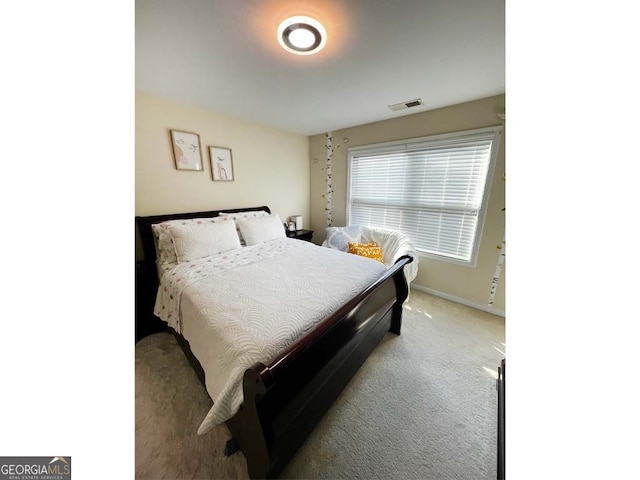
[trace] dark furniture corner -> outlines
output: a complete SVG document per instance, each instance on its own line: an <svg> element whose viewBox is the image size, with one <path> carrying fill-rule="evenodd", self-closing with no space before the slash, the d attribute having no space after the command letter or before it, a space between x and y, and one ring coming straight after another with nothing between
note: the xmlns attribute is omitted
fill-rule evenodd
<svg viewBox="0 0 640 480"><path fill-rule="evenodd" d="M313 234L313 230L306 230L302 229L304 230L290 231L286 231L287 237L292 238L303 240L310 242L312 238Z"/></svg>
<svg viewBox="0 0 640 480"><path fill-rule="evenodd" d="M144 261L137 261L135 265L135 342L151 334L160 332L166 330L167 324L154 315L153 312L158 285L157 274L155 270L155 264Z"/></svg>
<svg viewBox="0 0 640 480"><path fill-rule="evenodd" d="M498 392L498 430L497 434L498 444L497 453L498 451L497 466L497 480L505 480L505 388L506 384L505 379L505 372L506 362L504 358L498 370L497 388Z"/></svg>

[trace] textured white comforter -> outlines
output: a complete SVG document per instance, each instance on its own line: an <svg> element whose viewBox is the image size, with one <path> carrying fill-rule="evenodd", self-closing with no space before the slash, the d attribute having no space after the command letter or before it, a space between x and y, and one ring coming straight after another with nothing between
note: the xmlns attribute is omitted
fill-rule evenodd
<svg viewBox="0 0 640 480"><path fill-rule="evenodd" d="M267 363L278 353L377 279L387 270L381 262L331 249L319 247L307 242L287 238L275 240L217 255L174 267L163 274L154 312L184 336L205 371L207 392L215 402L197 431L202 434L233 416L242 402L242 378L245 370L257 362Z"/></svg>

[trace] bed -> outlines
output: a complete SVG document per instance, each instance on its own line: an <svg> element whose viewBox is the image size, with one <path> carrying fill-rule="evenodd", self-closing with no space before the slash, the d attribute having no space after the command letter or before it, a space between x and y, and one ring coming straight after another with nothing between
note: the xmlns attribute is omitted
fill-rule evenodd
<svg viewBox="0 0 640 480"><path fill-rule="evenodd" d="M198 430L203 434L216 424L225 422L234 438L232 442L245 456L250 478L276 478L313 428L386 333L400 334L403 303L409 291L403 268L414 260L411 255L403 255L390 266L308 243L301 240L273 238L266 242L256 241L263 233L275 228L269 207L257 207L141 217L135 217L147 265L157 268L159 288L154 312L168 322L184 352L215 402ZM176 267L160 268L156 251L158 223L209 219L216 232L231 228L225 218L236 218L236 225L242 225L246 246L207 257L189 258ZM264 219L243 224L239 217L252 215ZM176 247L179 253L197 251L197 247ZM275 283L284 296L272 299ZM308 292L313 288L323 300L316 301Z"/></svg>

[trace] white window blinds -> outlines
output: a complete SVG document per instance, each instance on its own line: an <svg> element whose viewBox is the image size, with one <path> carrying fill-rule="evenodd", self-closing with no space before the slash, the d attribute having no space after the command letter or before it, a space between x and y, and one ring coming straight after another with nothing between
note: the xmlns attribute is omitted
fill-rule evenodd
<svg viewBox="0 0 640 480"><path fill-rule="evenodd" d="M347 217L349 225L364 225L398 230L410 238L418 250L430 254L467 263L474 263L477 240L487 196L485 192L490 172L500 138L501 127L423 138L409 141L350 149L350 179Z"/></svg>

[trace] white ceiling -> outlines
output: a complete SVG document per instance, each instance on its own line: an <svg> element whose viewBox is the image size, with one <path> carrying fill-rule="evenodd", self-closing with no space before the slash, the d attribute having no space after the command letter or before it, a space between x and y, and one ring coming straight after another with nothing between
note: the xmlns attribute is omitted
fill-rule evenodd
<svg viewBox="0 0 640 480"><path fill-rule="evenodd" d="M136 0L136 89L141 92L298 133L311 135L505 93L505 0ZM321 21L329 32L327 46L316 55L300 56L285 52L276 41L276 29L283 19L296 14L309 15ZM386 106L421 97L425 105L394 113Z"/></svg>

